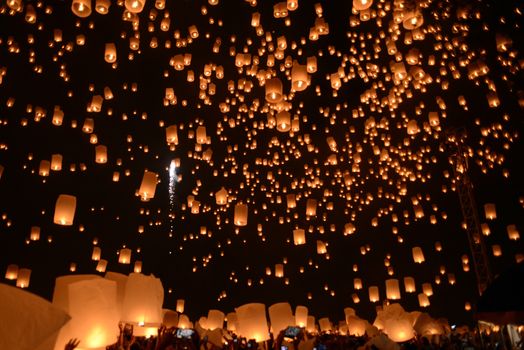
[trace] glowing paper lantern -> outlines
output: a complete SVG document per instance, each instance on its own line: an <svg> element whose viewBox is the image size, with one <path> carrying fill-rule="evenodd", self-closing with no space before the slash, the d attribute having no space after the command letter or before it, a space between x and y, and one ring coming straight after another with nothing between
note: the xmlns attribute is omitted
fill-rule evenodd
<svg viewBox="0 0 524 350"><path fill-rule="evenodd" d="M422 286L422 290L424 294L428 296L428 297L433 295L433 291L432 286L430 283L423 283Z"/></svg>
<svg viewBox="0 0 524 350"><path fill-rule="evenodd" d="M379 295L379 290L377 286L370 286L368 290L369 296L369 300L374 303L379 301L380 300Z"/></svg>
<svg viewBox="0 0 524 350"><path fill-rule="evenodd" d="M153 276L147 276L136 273L130 273L126 283L122 307L122 321L136 325L143 326L158 326L162 321L162 308L164 293L161 281Z"/></svg>
<svg viewBox="0 0 524 350"><path fill-rule="evenodd" d="M247 225L248 213L248 208L247 204L242 204L240 203L235 205L234 212L234 224L237 226L245 226Z"/></svg>
<svg viewBox="0 0 524 350"><path fill-rule="evenodd" d="M42 176L48 176L50 172L51 164L48 160L41 160L40 164L39 165L39 175Z"/></svg>
<svg viewBox="0 0 524 350"><path fill-rule="evenodd" d="M183 299L178 299L176 303L176 310L178 313L182 313L184 312L185 300Z"/></svg>
<svg viewBox="0 0 524 350"><path fill-rule="evenodd" d="M357 337L365 335L366 331L366 329L368 326L368 322L364 320L361 319L355 315L351 315L346 317L347 328L348 330L348 334L353 336L357 336Z"/></svg>
<svg viewBox="0 0 524 350"><path fill-rule="evenodd" d="M201 144L205 144L207 142L207 138L206 127L204 126L198 126L196 132L196 139L197 143Z"/></svg>
<svg viewBox="0 0 524 350"><path fill-rule="evenodd" d="M495 204L489 203L488 203L484 205L485 216L487 220L493 220L497 218L496 208Z"/></svg>
<svg viewBox="0 0 524 350"><path fill-rule="evenodd" d="M32 241L36 241L40 239L40 227L34 226L32 228L31 226L30 236L30 240Z"/></svg>
<svg viewBox="0 0 524 350"><path fill-rule="evenodd" d="M284 265L282 264L275 264L275 277L281 278L284 277Z"/></svg>
<svg viewBox="0 0 524 350"><path fill-rule="evenodd" d="M317 254L325 254L327 253L327 249L326 245L323 241L319 240L317 240Z"/></svg>
<svg viewBox="0 0 524 350"><path fill-rule="evenodd" d="M388 279L385 281L386 289L386 298L391 300L395 300L400 299L400 292L399 281L396 279Z"/></svg>
<svg viewBox="0 0 524 350"><path fill-rule="evenodd" d="M117 58L117 56L116 45L113 43L106 43L105 45L105 49L104 58L107 63L112 63L116 62Z"/></svg>
<svg viewBox="0 0 524 350"><path fill-rule="evenodd" d="M306 89L308 84L308 75L307 66L305 65L301 65L297 63L295 63L292 68L291 74L292 82L292 88L296 91L302 91Z"/></svg>
<svg viewBox="0 0 524 350"><path fill-rule="evenodd" d="M97 272L104 273L106 270L108 261L104 259L100 259L97 264L96 269Z"/></svg>
<svg viewBox="0 0 524 350"><path fill-rule="evenodd" d="M99 13L103 15L107 14L109 11L110 6L111 4L111 0L96 0L95 10Z"/></svg>
<svg viewBox="0 0 524 350"><path fill-rule="evenodd" d="M18 273L16 281L16 286L20 288L26 288L28 287L30 282L31 270L26 268L22 268L18 270Z"/></svg>
<svg viewBox="0 0 524 350"><path fill-rule="evenodd" d="M498 257L500 257L502 254L502 250L500 245L494 244L496 245L492 245L492 250L493 256Z"/></svg>
<svg viewBox="0 0 524 350"><path fill-rule="evenodd" d="M92 248L94 249L93 250L91 259L95 261L99 261L101 257L101 248L96 246Z"/></svg>
<svg viewBox="0 0 524 350"><path fill-rule="evenodd" d="M70 318L63 310L54 306L46 300L40 297L25 291L4 284L0 284L0 307L2 318L5 321L0 328L0 349L35 349L42 345L47 344L58 331Z"/></svg>
<svg viewBox="0 0 524 350"><path fill-rule="evenodd" d="M182 313L179 317L178 328L186 329L191 328L193 327L192 323L189 319L187 315L183 314Z"/></svg>
<svg viewBox="0 0 524 350"><path fill-rule="evenodd" d="M314 216L316 215L317 207L317 201L314 199L308 199L306 203L306 215L309 216Z"/></svg>
<svg viewBox="0 0 524 350"><path fill-rule="evenodd" d="M57 224L67 226L71 226L73 223L76 207L76 197L71 195L60 194L56 202L54 217L54 223Z"/></svg>
<svg viewBox="0 0 524 350"><path fill-rule="evenodd" d="M53 154L51 158L51 169L54 171L60 171L62 168L62 159L63 159L62 155L58 154Z"/></svg>
<svg viewBox="0 0 524 350"><path fill-rule="evenodd" d="M354 287L355 290L359 290L362 289L362 282L360 278L354 278L354 279L353 283Z"/></svg>
<svg viewBox="0 0 524 350"><path fill-rule="evenodd" d="M16 280L18 276L19 267L15 264L9 264L6 270L5 277L5 278L9 280Z"/></svg>
<svg viewBox="0 0 524 350"><path fill-rule="evenodd" d="M91 14L91 10L92 6L91 4L91 0L73 0L72 2L71 9L73 13L77 16L82 18L87 17Z"/></svg>
<svg viewBox="0 0 524 350"><path fill-rule="evenodd" d="M331 332L332 328L332 325L330 320L326 317L327 318L322 318L318 320L319 325L321 333L322 332Z"/></svg>
<svg viewBox="0 0 524 350"><path fill-rule="evenodd" d="M142 261L135 261L133 271L136 273L141 273L142 271Z"/></svg>
<svg viewBox="0 0 524 350"><path fill-rule="evenodd" d="M223 186L220 190L215 193L215 196L216 204L221 205L226 205L227 203L228 197L228 193L227 191Z"/></svg>
<svg viewBox="0 0 524 350"><path fill-rule="evenodd" d="M267 326L267 320L266 316L265 305L260 303L249 303L241 306L235 309L238 320L238 329L237 333L241 336L247 339L255 339L256 342L261 342L269 339L269 332Z"/></svg>
<svg viewBox="0 0 524 350"><path fill-rule="evenodd" d="M404 277L403 282L404 280L405 291L408 293L412 293L416 291L416 287L414 278L412 277L406 276L408 277Z"/></svg>
<svg viewBox="0 0 524 350"><path fill-rule="evenodd" d="M430 304L429 299L427 295L423 293L419 293L418 296L419 306L422 307L428 307Z"/></svg>
<svg viewBox="0 0 524 350"><path fill-rule="evenodd" d="M408 11L404 11L403 21L402 22L404 29L411 30L413 30L419 28L424 23L424 19L422 14L418 8L416 8Z"/></svg>
<svg viewBox="0 0 524 350"><path fill-rule="evenodd" d="M405 342L413 338L415 335L409 315L396 319L386 319L384 322L384 331L390 339L396 342Z"/></svg>
<svg viewBox="0 0 524 350"><path fill-rule="evenodd" d="M282 90L283 90L282 83L279 78L273 78L268 80L267 80L265 84L265 97L267 102L272 103L277 103L281 101L283 97Z"/></svg>
<svg viewBox="0 0 524 350"><path fill-rule="evenodd" d="M176 125L172 125L166 128L166 140L168 144L178 144L178 138L177 127Z"/></svg>
<svg viewBox="0 0 524 350"><path fill-rule="evenodd" d="M231 332L236 332L238 328L238 321L236 313L232 312L230 313L228 313L226 317L227 319L227 330Z"/></svg>
<svg viewBox="0 0 524 350"><path fill-rule="evenodd" d="M95 148L95 154L96 152L95 159L96 163L101 164L107 163L107 147L103 145L97 145Z"/></svg>
<svg viewBox="0 0 524 350"><path fill-rule="evenodd" d="M222 329L224 321L225 315L222 311L213 309L208 311L207 322L207 327L204 327L210 330L218 329Z"/></svg>
<svg viewBox="0 0 524 350"><path fill-rule="evenodd" d="M518 240L520 239L520 235L518 229L517 231L516 225L508 225L507 228L508 238L511 240Z"/></svg>
<svg viewBox="0 0 524 350"><path fill-rule="evenodd" d="M57 303L65 306L64 310L71 316L71 320L61 330L55 345L55 350L61 350L70 339L75 338L80 340L82 349L97 349L104 348L114 342L119 333L118 324L120 317L117 306L117 283L112 281L99 277L73 281L67 285L67 299Z"/></svg>
<svg viewBox="0 0 524 350"><path fill-rule="evenodd" d="M316 327L315 317L311 315L308 315L307 323L306 327L306 331L310 333L316 333L317 330Z"/></svg>
<svg viewBox="0 0 524 350"><path fill-rule="evenodd" d="M156 189L157 181L157 175L156 173L145 170L141 184L138 193L142 201L148 201L153 198L154 198Z"/></svg>
<svg viewBox="0 0 524 350"><path fill-rule="evenodd" d="M268 310L272 331L274 335L278 335L281 331L285 329L289 326L294 326L295 322L290 304L284 302L282 303L277 303L270 306Z"/></svg>
<svg viewBox="0 0 524 350"><path fill-rule="evenodd" d="M421 263L425 261L423 253L421 248L419 247L413 247L412 249L412 253L413 259L415 263Z"/></svg>
<svg viewBox="0 0 524 350"><path fill-rule="evenodd" d="M177 327L178 325L178 313L174 311L167 309L163 309L163 319L162 324L167 328Z"/></svg>
<svg viewBox="0 0 524 350"><path fill-rule="evenodd" d="M295 325L302 328L306 327L307 323L308 313L308 308L304 306L297 306L295 310Z"/></svg>
<svg viewBox="0 0 524 350"><path fill-rule="evenodd" d="M130 264L131 260L132 250L128 248L122 248L119 253L119 257L118 262L122 264Z"/></svg>
<svg viewBox="0 0 524 350"><path fill-rule="evenodd" d="M293 232L294 244L297 245L301 245L306 243L305 232L305 230L301 229L294 229Z"/></svg>
<svg viewBox="0 0 524 350"><path fill-rule="evenodd" d="M281 111L276 115L276 120L277 130L281 132L288 132L291 128L291 116L289 112L285 111Z"/></svg>
<svg viewBox="0 0 524 350"><path fill-rule="evenodd" d="M126 10L132 13L139 13L143 10L145 3L146 0L125 0L125 6Z"/></svg>

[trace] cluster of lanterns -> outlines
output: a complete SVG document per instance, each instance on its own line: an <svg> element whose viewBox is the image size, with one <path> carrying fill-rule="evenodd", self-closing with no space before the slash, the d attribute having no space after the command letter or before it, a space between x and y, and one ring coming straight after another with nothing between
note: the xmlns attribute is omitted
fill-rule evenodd
<svg viewBox="0 0 524 350"><path fill-rule="evenodd" d="M416 294L419 306L426 308L445 274L450 285L456 284L457 265L466 273L472 269L466 246L444 266L433 267L434 275L417 284L409 272L426 265L442 251L460 216L447 213L439 197L455 201L458 179L452 175L447 145L461 146L474 171L490 176L500 168L504 179L511 177L504 164L518 137L510 119L515 107L524 108L524 92L513 93L513 82L524 67L520 52L509 35L497 33L487 48L469 41L472 29L490 31L480 10L446 1L412 0L353 0L346 10L344 24L330 22L335 5L288 0L277 3L267 12L262 1L250 0L234 11L247 18L246 33L231 33L217 8L228 4L214 0L198 5L197 19L180 28L176 16L185 16L162 0L72 0L69 7L74 24L58 28L57 11L47 3L10 0L1 5L1 16L20 26L23 21L29 26L26 38L9 35L0 39L10 56L27 58L35 76L47 76L56 64L57 77L65 86L65 100L44 106L29 95L2 98L2 124L25 131L34 128L50 135L73 134L81 147L89 147L89 158L71 159L70 145L54 144L52 153L44 154L34 144L28 154L13 153L17 166L0 165L0 187L21 169L39 182L32 186L44 194L52 186L54 209L35 195L42 218L52 212L53 219L27 217L29 229L14 225L30 236L22 237L29 246L49 232L50 223L91 234L98 230L93 203L117 201L140 206L139 212L111 213L117 222L133 222L134 228L116 236L122 242L113 258L102 254L103 239L94 238L87 250L95 264L90 272L104 273L111 263L130 265L136 275L149 268L139 243L131 243L130 232L144 238L157 231L173 240L168 253L191 251L194 239L210 241L181 265L184 270L199 272L216 261L234 254L232 240L241 244L270 242L283 256L263 262L267 268L252 273L247 262L239 262L248 273L240 285L252 286L274 277L286 284L297 283L305 271L317 272L334 260L333 237L341 238L355 257L348 269L354 286L343 293L355 303L402 299L402 291ZM512 261L524 261L518 223L505 223L503 236L498 222L511 220L491 202L484 204L480 227L483 238L490 240L492 258L510 255ZM103 184L109 188L127 189L128 197L115 199L105 191L80 194L54 180L80 174L78 188ZM397 308L381 324L393 341L412 336L414 330L388 331L389 323L413 328L416 323ZM78 50L103 73L77 87L83 73L69 66ZM151 86L121 72L142 70L141 61L154 56L159 68ZM71 287L109 294L121 287L105 279L93 278ZM31 270L6 261L6 278L28 288ZM237 317L264 325L263 305L252 304L237 309ZM412 233L423 226L445 228L432 248ZM384 275L379 281L364 277L368 259L384 260ZM17 64L0 68L0 85L10 85L21 73ZM108 40L97 31L115 18L122 23L121 33ZM268 333L239 322L232 328L262 341ZM367 233L389 231L398 247L387 247ZM446 130L463 123L473 137L455 140ZM347 314L349 333L362 334L366 322ZM292 311L287 304L269 308L269 314L284 313L283 324L291 322ZM222 272L234 285L221 286L220 301L240 279L233 270ZM209 328L218 328L225 314L212 312L207 319ZM307 311L296 309L297 324L308 326ZM311 17L306 27L295 26L298 16ZM395 255L412 256L402 269ZM0 151L11 152L18 144L3 144ZM288 265L289 249L300 257ZM53 28L43 45L40 33ZM144 90L157 99L140 100ZM344 41L332 39L343 28ZM71 272L86 265L70 263ZM320 328L329 329L329 321L321 320ZM471 91L449 93L459 86ZM485 109L482 119L473 114ZM4 214L7 229L13 224ZM274 328L281 329L280 322L271 322ZM169 184L169 203L164 200ZM522 16L517 6L514 16Z"/></svg>

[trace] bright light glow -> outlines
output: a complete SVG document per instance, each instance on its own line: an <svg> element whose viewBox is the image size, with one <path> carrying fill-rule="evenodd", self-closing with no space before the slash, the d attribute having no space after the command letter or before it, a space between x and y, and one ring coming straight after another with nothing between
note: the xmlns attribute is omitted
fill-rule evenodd
<svg viewBox="0 0 524 350"><path fill-rule="evenodd" d="M171 213L174 211L175 201L175 186L177 179L176 169L176 165L175 160L172 160L169 167L169 201L170 209ZM170 214L170 233L173 233L173 218L171 214Z"/></svg>

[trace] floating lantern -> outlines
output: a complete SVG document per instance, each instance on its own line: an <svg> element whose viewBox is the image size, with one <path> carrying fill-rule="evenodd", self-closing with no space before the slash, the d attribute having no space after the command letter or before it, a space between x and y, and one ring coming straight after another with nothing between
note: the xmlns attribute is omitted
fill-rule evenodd
<svg viewBox="0 0 524 350"><path fill-rule="evenodd" d="M422 263L425 261L423 253L421 248L419 247L413 247L412 249L412 253L413 259L415 263Z"/></svg>
<svg viewBox="0 0 524 350"><path fill-rule="evenodd" d="M508 238L511 240L515 240L515 241L520 239L520 235L515 225L508 225L507 228Z"/></svg>
<svg viewBox="0 0 524 350"><path fill-rule="evenodd" d="M106 270L108 261L104 259L100 259L97 264L96 269L97 272L104 273Z"/></svg>
<svg viewBox="0 0 524 350"><path fill-rule="evenodd" d="M353 9L357 11L361 11L366 10L372 6L373 2L373 0L353 0Z"/></svg>
<svg viewBox="0 0 524 350"><path fill-rule="evenodd" d="M96 246L92 248L94 249L93 250L91 259L94 261L99 261L101 257L101 248Z"/></svg>
<svg viewBox="0 0 524 350"><path fill-rule="evenodd" d="M188 316L184 314L179 315L178 328L185 329L193 328L192 322L190 321Z"/></svg>
<svg viewBox="0 0 524 350"><path fill-rule="evenodd" d="M96 0L95 10L100 14L104 15L108 13L111 5L111 0Z"/></svg>
<svg viewBox="0 0 524 350"><path fill-rule="evenodd" d="M107 163L107 147L103 145L97 145L95 148L95 162L99 164L103 164Z"/></svg>
<svg viewBox="0 0 524 350"><path fill-rule="evenodd" d="M306 215L309 216L314 216L316 215L317 207L317 201L314 199L308 199L306 203Z"/></svg>
<svg viewBox="0 0 524 350"><path fill-rule="evenodd" d="M322 332L331 332L332 330L332 325L330 320L326 317L327 318L322 318L318 320L319 325L321 333Z"/></svg>
<svg viewBox="0 0 524 350"><path fill-rule="evenodd" d="M56 202L54 217L54 223L57 224L67 226L71 226L73 223L76 207L76 196L60 194Z"/></svg>
<svg viewBox="0 0 524 350"><path fill-rule="evenodd" d="M283 264L275 264L275 277L281 278L284 277L284 268Z"/></svg>
<svg viewBox="0 0 524 350"><path fill-rule="evenodd" d="M138 193L142 201L148 201L154 197L156 189L157 181L157 174L146 170L144 173L140 188Z"/></svg>
<svg viewBox="0 0 524 350"><path fill-rule="evenodd" d="M283 89L282 82L277 78L273 78L268 80L267 80L265 84L266 88L265 89L265 97L267 102L272 103L277 103L281 101L283 97L282 91Z"/></svg>
<svg viewBox="0 0 524 350"><path fill-rule="evenodd" d="M31 226L30 236L30 240L32 241L36 241L40 239L40 227L34 226L32 228Z"/></svg>
<svg viewBox="0 0 524 350"><path fill-rule="evenodd" d="M433 291L432 286L430 283L423 283L422 286L422 290L424 294L428 296L428 297L433 295Z"/></svg>
<svg viewBox="0 0 524 350"><path fill-rule="evenodd" d="M294 326L295 322L290 304L285 302L281 303L277 303L272 305L268 308L269 317L272 330L273 334L278 334L289 326Z"/></svg>
<svg viewBox="0 0 524 350"><path fill-rule="evenodd" d="M207 326L206 328L210 330L218 329L222 329L224 321L225 315L222 311L218 310L210 310L208 311L207 322Z"/></svg>
<svg viewBox="0 0 524 350"><path fill-rule="evenodd" d="M132 13L139 13L143 10L145 3L146 0L125 0L125 6L126 10Z"/></svg>
<svg viewBox="0 0 524 350"><path fill-rule="evenodd" d="M308 73L307 66L305 65L301 65L297 63L295 63L292 68L291 74L292 82L292 88L296 91L302 91L306 89L308 84Z"/></svg>
<svg viewBox="0 0 524 350"><path fill-rule="evenodd" d="M166 327L167 329L171 328L175 328L178 326L179 320L178 314L174 311L167 309L163 309L163 316L162 325Z"/></svg>
<svg viewBox="0 0 524 350"><path fill-rule="evenodd" d="M178 313L182 313L184 312L185 300L183 299L178 299L176 302L176 310Z"/></svg>
<svg viewBox="0 0 524 350"><path fill-rule="evenodd" d="M236 313L232 312L226 315L227 323L227 330L231 332L236 332L238 328L238 319Z"/></svg>
<svg viewBox="0 0 524 350"><path fill-rule="evenodd" d="M400 299L400 292L399 281L396 279L388 279L385 281L386 289L386 298L391 300L395 300Z"/></svg>
<svg viewBox="0 0 524 350"><path fill-rule="evenodd" d="M306 327L307 323L308 313L308 308L304 306L297 306L295 310L295 325L302 328Z"/></svg>
<svg viewBox="0 0 524 350"><path fill-rule="evenodd" d="M294 244L297 245L301 245L306 243L305 232L305 230L301 229L294 229L293 232Z"/></svg>
<svg viewBox="0 0 524 350"><path fill-rule="evenodd" d="M105 45L105 49L104 58L107 63L112 63L116 62L117 56L116 45L113 43L106 43Z"/></svg>
<svg viewBox="0 0 524 350"><path fill-rule="evenodd" d="M419 293L418 296L419 306L422 307L428 307L430 304L429 299L427 295L423 293Z"/></svg>
<svg viewBox="0 0 524 350"><path fill-rule="evenodd" d="M377 286L370 286L368 290L369 296L369 300L374 303L379 301L380 300L379 295L379 290Z"/></svg>
<svg viewBox="0 0 524 350"><path fill-rule="evenodd" d="M236 204L234 210L234 224L237 226L245 226L247 225L248 213L248 208L247 204Z"/></svg>
<svg viewBox="0 0 524 350"><path fill-rule="evenodd" d="M5 275L5 278L9 280L16 280L18 277L19 268L18 265L14 264L12 264L8 265Z"/></svg>
<svg viewBox="0 0 524 350"><path fill-rule="evenodd" d="M221 189L215 193L215 196L216 204L221 205L226 205L227 203L228 198L228 194L227 190L223 187L221 187Z"/></svg>
<svg viewBox="0 0 524 350"><path fill-rule="evenodd" d="M74 14L79 17L83 18L88 17L91 13L91 9L92 5L91 4L91 0L73 0L72 2L71 9Z"/></svg>
<svg viewBox="0 0 524 350"><path fill-rule="evenodd" d="M241 336L247 339L253 339L257 342L265 341L269 339L269 335L266 316L265 305L258 303L249 303L241 306L235 309L238 320L238 329L237 333Z"/></svg>
<svg viewBox="0 0 524 350"><path fill-rule="evenodd" d="M291 128L291 116L289 112L285 111L281 111L277 114L276 118L277 130L281 132L288 132Z"/></svg>
<svg viewBox="0 0 524 350"><path fill-rule="evenodd" d="M495 204L489 203L488 203L484 205L485 216L487 220L493 220L497 218L496 208Z"/></svg>
<svg viewBox="0 0 524 350"><path fill-rule="evenodd" d="M122 303L122 321L140 326L148 325L150 327L159 326L162 321L162 307L164 295L162 284L159 279L152 276L147 276L136 273L130 273L126 282L124 295Z"/></svg>
<svg viewBox="0 0 524 350"><path fill-rule="evenodd" d="M16 286L20 288L26 288L28 287L30 282L31 270L26 268L22 268L18 270L18 273L16 281Z"/></svg>
<svg viewBox="0 0 524 350"><path fill-rule="evenodd" d="M360 278L354 278L353 282L354 288L355 290L359 290L362 289L363 285L362 287L362 282Z"/></svg>
<svg viewBox="0 0 524 350"><path fill-rule="evenodd" d="M413 293L416 291L416 287L414 278L413 277L405 276L403 280L405 288L405 291L408 293Z"/></svg>

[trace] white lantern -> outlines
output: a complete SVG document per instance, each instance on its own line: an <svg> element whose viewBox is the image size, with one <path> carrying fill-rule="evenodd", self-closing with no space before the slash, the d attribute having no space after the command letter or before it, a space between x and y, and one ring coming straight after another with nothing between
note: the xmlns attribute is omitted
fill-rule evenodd
<svg viewBox="0 0 524 350"><path fill-rule="evenodd" d="M267 320L266 316L265 305L260 303L249 303L241 306L235 309L238 320L238 329L237 333L241 336L247 339L253 339L257 342L262 342L269 339L269 332L267 326Z"/></svg>
<svg viewBox="0 0 524 350"><path fill-rule="evenodd" d="M140 326L148 326L152 327L161 325L162 320L162 308L164 293L161 281L153 276L147 276L136 273L131 273L128 277L125 290L122 308L122 321Z"/></svg>
<svg viewBox="0 0 524 350"><path fill-rule="evenodd" d="M297 306L295 312L295 325L302 328L306 327L307 323L308 313L308 308L304 306Z"/></svg>
<svg viewBox="0 0 524 350"><path fill-rule="evenodd" d="M273 334L278 335L281 331L285 329L289 326L294 326L295 322L290 304L284 302L282 303L278 303L271 305L268 309L269 316Z"/></svg>
<svg viewBox="0 0 524 350"><path fill-rule="evenodd" d="M74 216L76 208L76 197L71 195L60 194L56 202L54 217L54 223L61 225L70 226L73 224Z"/></svg>

